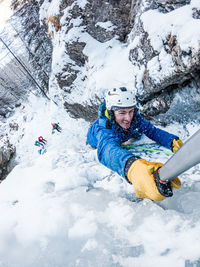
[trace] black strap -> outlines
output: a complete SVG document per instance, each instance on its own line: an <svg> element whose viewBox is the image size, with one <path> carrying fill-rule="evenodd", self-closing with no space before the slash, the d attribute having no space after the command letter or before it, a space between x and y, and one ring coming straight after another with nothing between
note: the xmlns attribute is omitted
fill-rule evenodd
<svg viewBox="0 0 200 267"><path fill-rule="evenodd" d="M127 160L124 171L126 180L130 183L132 183L128 180L127 173L128 175L128 171L131 166L133 162L140 158L141 157L132 156L134 157L131 157Z"/></svg>

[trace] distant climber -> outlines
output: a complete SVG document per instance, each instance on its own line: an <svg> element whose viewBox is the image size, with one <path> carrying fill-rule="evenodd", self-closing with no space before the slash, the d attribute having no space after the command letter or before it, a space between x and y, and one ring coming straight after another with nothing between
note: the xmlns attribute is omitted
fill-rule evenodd
<svg viewBox="0 0 200 267"><path fill-rule="evenodd" d="M45 148L44 144L38 141L35 141L35 146L37 146L41 149L38 150L38 153L42 155L43 154L47 152L46 148Z"/></svg>
<svg viewBox="0 0 200 267"><path fill-rule="evenodd" d="M38 153L42 155L43 154L47 152L46 148L42 147L44 148L42 148L38 150Z"/></svg>
<svg viewBox="0 0 200 267"><path fill-rule="evenodd" d="M56 129L59 133L60 132L62 131L62 129L59 125L59 123L51 123L52 127L53 127L52 132L53 135L55 132Z"/></svg>
<svg viewBox="0 0 200 267"><path fill-rule="evenodd" d="M39 142L45 145L47 142L48 141L41 136L39 136L38 139Z"/></svg>
<svg viewBox="0 0 200 267"><path fill-rule="evenodd" d="M35 146L42 147L44 147L44 144L38 141L35 141Z"/></svg>

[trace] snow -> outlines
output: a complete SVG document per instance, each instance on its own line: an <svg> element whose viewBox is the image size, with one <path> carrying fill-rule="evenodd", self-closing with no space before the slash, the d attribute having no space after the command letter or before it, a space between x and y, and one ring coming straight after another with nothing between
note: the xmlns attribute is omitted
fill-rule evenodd
<svg viewBox="0 0 200 267"><path fill-rule="evenodd" d="M135 197L132 185L128 184L123 178L106 168L98 162L96 151L85 144L87 131L89 124L83 120L75 120L69 117L64 110L53 103L32 95L24 108L20 107L17 113L8 120L14 121L20 125L20 130L11 136L11 140L17 147L16 166L0 186L0 209L2 216L0 222L0 250L1 266L55 266L155 266L184 265L185 261L193 262L199 258L200 227L199 220L200 186L199 165L181 176L183 184L182 189L174 191L174 196L159 203L153 202L148 199L140 201ZM168 126L167 131L179 134L184 141L197 130L198 125L190 125L184 126L176 124ZM149 160L158 160L164 163L170 157L165 154L139 152L140 156ZM33 144L41 134L48 141L47 152L41 156L37 151L39 148ZM59 122L63 132L51 134L51 122ZM146 143L153 143L144 136L137 144Z"/></svg>
<svg viewBox="0 0 200 267"><path fill-rule="evenodd" d="M77 0L76 2L77 4L80 8L84 8L85 7L87 3L90 3L86 0Z"/></svg>
<svg viewBox="0 0 200 267"><path fill-rule="evenodd" d="M173 74L174 68L174 63L173 63L171 55L167 54L166 51L162 50L159 56L154 57L149 61L147 65L147 69L149 70L149 74L152 79L155 83L160 83L158 82L168 75ZM164 67L160 68L160 66L161 65ZM159 76L158 74L159 72Z"/></svg>
<svg viewBox="0 0 200 267"><path fill-rule="evenodd" d="M98 41L86 32L84 26L80 26L82 22L82 17L72 18L70 12L75 5L83 5L87 4L87 1L75 1L72 5L64 10L60 22L62 26L61 30L57 32L55 30L53 42L54 50L52 61L52 66L53 70L50 81L51 95L56 95L55 90L55 77L62 69L66 69L66 65L69 64L74 71L78 70L83 75L79 75L73 83L73 89L70 95L67 96L67 102L70 103L70 102L74 103L75 98L77 103L84 103L88 101L88 99L94 99L95 95L99 95L99 98L103 98L106 89L121 86L125 86L131 89L134 82L133 67L128 58L129 52L131 48L114 38L104 43ZM83 55L87 58L85 66L77 66L76 62L71 59L64 51L65 43L73 45L77 40L86 44L83 50ZM109 21L105 22L98 22L96 25L109 31L114 29L114 25ZM68 30L66 24L66 20L70 20L70 25L74 26ZM48 16L54 15L54 13L50 7L47 11ZM70 73L68 70L64 74L67 78ZM55 5L54 0L50 3L53 7Z"/></svg>
<svg viewBox="0 0 200 267"><path fill-rule="evenodd" d="M50 4L49 0L44 0L44 1L40 8L39 13L39 17L40 21L45 20L47 17L47 11L50 6Z"/></svg>
<svg viewBox="0 0 200 267"><path fill-rule="evenodd" d="M60 4L63 2L60 0L53 0L48 7L47 15L48 17L53 16L55 16L59 14L59 10ZM46 5L46 1L42 4L45 5Z"/></svg>
<svg viewBox="0 0 200 267"><path fill-rule="evenodd" d="M98 162L96 151L86 144L86 135L90 124L81 119L77 120L71 118L62 107L44 99L31 95L28 102L19 108L14 115L0 126L8 133L10 141L16 146L15 167L7 177L0 185L0 213L2 214L0 222L0 267L26 267L101 266L107 267L116 266L130 267L134 266L149 267L161 266L165 267L172 266L180 267L185 266L198 266L200 255L199 249L200 239L200 213L199 209L200 199L200 169L198 165L181 175L182 186L180 190L175 190L173 197L160 202L154 202L148 199L142 200L137 199L132 186L121 177L105 167ZM60 70L64 64L72 60L63 52L65 36L67 41L79 36L80 40L88 41L83 53L88 56L87 69L89 77L85 84L79 76L77 80L77 90L70 96L81 102L96 93L102 97L106 88L124 85L133 90L134 83L133 67L127 58L132 45L125 45L114 39L104 43L98 42L84 32L79 23L79 18L74 24L74 29L66 37L64 31L55 35L52 71L56 72ZM200 126L192 124L181 125L173 123L164 129L179 136L185 142ZM144 159L165 163L170 155L141 151L134 151ZM38 147L33 145L41 134L48 142L46 146L47 152L41 156L38 152ZM151 11L146 19L146 25L155 26L151 20L152 15L167 19L173 15L159 14L155 11ZM62 129L61 133L52 134L51 122L59 122ZM180 10L188 10L192 5L199 4L193 0L190 5L172 12L178 21ZM19 124L19 130L15 132L9 132L9 125L12 121ZM144 137L134 145L153 143L148 138ZM51 93L58 91L52 74L51 81ZM161 50L159 35L154 44ZM141 79L139 70L134 74ZM76 2L85 5L86 1ZM152 36L156 36L153 27ZM162 22L159 27L163 29Z"/></svg>
<svg viewBox="0 0 200 267"><path fill-rule="evenodd" d="M11 6L11 2L13 1L10 0L4 0L0 1L0 31L2 31L5 25L5 24L10 17L12 16L13 12L10 6Z"/></svg>
<svg viewBox="0 0 200 267"><path fill-rule="evenodd" d="M128 59L129 50L127 46L120 44L117 40L112 40L107 42L103 45L97 41L93 42L89 42L84 49L84 53L88 56L87 66L89 74L89 78L87 82L87 88L89 88L90 96L86 95L87 98L93 96L98 93L102 98L105 92L108 88L119 87L122 85L130 89L133 89L133 82L134 78L132 74L133 67Z"/></svg>
<svg viewBox="0 0 200 267"><path fill-rule="evenodd" d="M186 50L189 46L193 48L198 49L198 41L200 38L199 28L200 26L200 20L192 18L192 10L194 7L199 8L199 3L193 1L190 5L186 5L171 12L167 13L160 13L156 10L150 10L142 14L141 18L144 26L144 29L148 32L153 48L159 52L160 52L163 47L163 42L166 38L170 34L177 37L177 40L182 50Z"/></svg>
<svg viewBox="0 0 200 267"><path fill-rule="evenodd" d="M102 28L106 29L106 31L111 31L115 29L117 27L115 26L109 21L105 22L99 22L94 25L97 26L98 26Z"/></svg>
<svg viewBox="0 0 200 267"><path fill-rule="evenodd" d="M191 3L190 4L192 8L200 8L200 2L197 0L191 0Z"/></svg>
<svg viewBox="0 0 200 267"><path fill-rule="evenodd" d="M200 43L200 30L199 32L200 24L200 20L192 17L193 9L194 8L200 9L199 1L193 0L190 4L174 10L170 12L166 13L161 13L157 10L150 10L142 14L141 19L143 24L144 30L148 33L148 37L152 46L159 54L159 55L153 58L148 64L148 69L150 73L150 77L155 81L159 82L165 74L169 73L169 75L173 72L174 68L173 60L171 55L166 53L166 48L164 48L164 43L166 44L170 37L175 37L177 43L180 47L182 51L189 52L189 49L194 51L192 53L198 52ZM190 58L185 55L185 59L183 56L182 58L185 64L189 63Z"/></svg>

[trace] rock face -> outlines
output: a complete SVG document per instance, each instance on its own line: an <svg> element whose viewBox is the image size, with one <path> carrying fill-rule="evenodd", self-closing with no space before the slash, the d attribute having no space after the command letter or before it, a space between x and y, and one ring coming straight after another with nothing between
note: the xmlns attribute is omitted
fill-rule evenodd
<svg viewBox="0 0 200 267"><path fill-rule="evenodd" d="M81 6L75 1L66 1L61 3L60 8L60 12L52 18L53 17L47 17L48 24L50 31L50 35L54 38L57 32L63 28L66 33L66 37L65 46L65 51L71 61L69 64L65 62L58 72L55 73L55 77L56 83L60 91L59 93L64 101L64 105L67 111L74 117L81 117L87 120L93 120L97 114L97 108L100 100L96 97L84 104L76 103L72 101L69 101L69 95L76 90L76 82L87 63L88 59L86 55L82 52L87 44L78 38L74 41L69 40L68 34L73 27L74 19L80 19L81 21L80 25L81 31L86 33L96 40L102 43L109 41L116 36L120 41L125 43L128 35L131 30L131 24L130 22L131 18L129 18L131 7L133 1L129 0L111 0L107 1L97 0L96 1L88 0L86 5ZM100 23L105 23L109 21L115 27L110 27L109 31L102 27L101 27ZM68 15L63 20L63 14L66 9L69 9ZM63 26L59 30L58 23L59 19L61 21ZM87 73L86 76L82 75L80 79L83 81L87 78Z"/></svg>
<svg viewBox="0 0 200 267"><path fill-rule="evenodd" d="M15 148L9 141L8 136L1 136L0 147L0 180L3 180L10 171L11 171L12 167L10 164L10 162L12 158L15 153Z"/></svg>
<svg viewBox="0 0 200 267"><path fill-rule="evenodd" d="M158 9L160 12L165 13L170 12L185 5L190 3L190 0L153 0L150 5L150 9Z"/></svg>
<svg viewBox="0 0 200 267"><path fill-rule="evenodd" d="M95 1L90 0L84 9L82 14L83 18L83 23L86 27L87 32L94 38L100 42L105 42L111 39L116 35L117 35L120 41L125 42L127 35L130 32L131 28L129 16L131 7L131 0L117 0L103 1L99 0ZM116 27L113 30L107 31L98 25L98 22L106 22L109 21ZM76 12L76 16L78 15Z"/></svg>
<svg viewBox="0 0 200 267"><path fill-rule="evenodd" d="M97 115L97 108L101 100L97 94L89 94L84 103L84 92L87 87L87 83L92 72L93 65L87 64L90 60L84 50L91 41L102 44L109 43L111 39L116 39L126 46L131 45L129 59L134 69L133 74L137 74L134 79L140 111L146 118L165 124L173 121L184 122L190 120L200 120L200 48L199 43L195 46L189 45L184 47L176 31L177 26L169 19L165 25L168 29L168 34L154 33L157 40L153 43L151 30L145 20L146 13L154 20L153 13L160 16L159 24L171 13L189 5L193 20L200 20L200 10L198 2L193 1L193 7L190 0L86 0L79 1L71 0L64 1L45 0L12 0L12 7L16 12L0 36L5 43L0 42L1 50L10 55L10 59L1 70L0 77L0 118L4 118L24 100L29 90L36 90L36 93L41 92L46 95L49 85L51 98L63 104L65 108L73 117L93 121ZM10 171L10 162L15 152L15 147L10 144L8 137L2 135L0 149L0 180ZM83 96L83 100L78 102L76 98L77 94ZM51 70L51 60L58 61ZM85 88L78 88L81 82ZM108 44L107 49L113 49ZM80 35L85 36L81 40Z"/></svg>
<svg viewBox="0 0 200 267"><path fill-rule="evenodd" d="M145 20L142 21L142 15L144 12L155 8L165 14L190 3L190 1L169 1L141 1L137 8L137 17L130 36L130 42L133 42L137 38L139 41L136 47L130 51L130 61L141 71L142 81L140 76L140 81L136 79L136 86L138 90L137 94L138 100L141 105L141 111L147 118L157 118L168 123L171 120L175 119L180 122L186 121L189 119L197 119L197 117L194 113L194 105L199 111L198 107L200 102L199 88L200 84L200 73L199 69L200 63L200 59L199 55L200 51L200 46L196 47L181 47L181 43L175 34L169 33L164 39L162 36L162 49L156 49L151 42L151 37L145 27ZM178 116L170 116L174 114L170 111L171 105L177 94L184 97L177 103L177 110L185 110L186 118L180 114ZM197 8L191 8L193 13L193 18L199 19L198 10ZM190 101L186 101L186 95L182 93L182 90L189 93ZM195 98L190 98L190 94L193 95L192 88L196 88L196 93ZM173 31L173 21L171 25L172 33ZM191 87L191 92L186 89ZM165 65L170 62L169 66ZM180 107L184 105L184 109ZM162 115L166 112L166 116Z"/></svg>
<svg viewBox="0 0 200 267"><path fill-rule="evenodd" d="M191 0L107 0L59 1L13 0L13 7L18 12L14 15L20 19L20 26L22 30L18 33L29 51L29 62L34 69L34 73L42 88L46 90L50 73L51 55L54 61L56 53L52 53L51 39L53 46L59 43L59 47L55 46L53 51L58 51L62 48L64 52L57 61L58 68L52 70L50 81L51 97L55 100L60 99L66 109L72 116L77 118L81 117L92 122L97 114L97 109L100 99L95 95L80 103L76 102L77 84L87 80L90 74L88 68L88 58L84 51L88 41L79 38L79 33L84 33L100 43L105 43L114 38L127 45L137 42L130 51L129 58L136 71L135 84L137 91L137 98L140 105L140 111L145 117L169 123L169 117L179 121L183 121L183 115L173 116L175 102L177 110L185 112L184 120L197 119L195 112L199 111L200 98L199 89L200 85L199 60L200 47L189 46L184 49L175 31L176 27L172 23L168 34L158 40L163 48L156 48L151 39L151 33L145 22L145 14L150 11L157 11L161 15L165 16L182 8L190 5ZM192 5L191 10L192 17L196 20L200 20L200 11L198 5ZM39 19L39 8L46 11L46 15ZM76 38L71 38L72 31L76 31ZM102 23L110 23L110 26L102 27ZM164 58L168 61L169 66L165 65ZM190 94L185 102L186 92ZM55 11L55 2L59 5ZM59 39L62 34L66 38ZM179 94L179 101L176 100Z"/></svg>
<svg viewBox="0 0 200 267"><path fill-rule="evenodd" d="M138 43L130 52L129 58L133 65L141 75L135 77L137 92L137 97L140 104L140 110L143 115L148 118L169 122L168 116L162 116L169 110L177 94L184 95L181 91L188 92L188 88L196 88L197 97L188 102L187 110L187 114L184 120L191 117L196 120L197 116L193 116L193 109L189 112L190 107L196 107L200 104L199 87L199 64L199 48L187 47L187 49L183 49L176 35L170 32L162 41L163 50L158 51L151 43L151 39L142 19L144 13L151 10L156 10L164 15L190 4L190 0L139 0L131 1L127 0L105 1L89 1L81 7L76 4L76 1L72 1L63 2L60 6L60 11L57 15L57 23L52 23L56 32L65 28L67 41L67 33L73 28L73 19L81 18L82 33L84 31L98 41L104 43L116 36L122 42L129 44L138 39ZM75 117L82 117L88 120L93 120L97 115L96 110L100 100L96 97L91 99L86 103L77 103L71 100L69 96L76 90L76 82L88 60L83 51L86 45L86 43L78 39L74 41L68 40L65 44L65 52L73 62L64 64L60 71L55 74L56 82L61 93L65 108ZM166 56L172 64L166 73L166 71L161 59ZM110 21L114 27L108 31L101 26L100 23ZM199 9L191 6L193 18L199 19L200 15ZM151 65L157 66L157 75L160 79L153 79L151 71ZM183 98L177 105L179 110L182 110L181 105L186 106ZM62 16L67 8L69 11L64 20ZM81 77L81 80L87 79L87 71L84 71L85 75ZM182 121L183 116L176 116L176 120ZM58 21L62 21L62 25L58 27Z"/></svg>

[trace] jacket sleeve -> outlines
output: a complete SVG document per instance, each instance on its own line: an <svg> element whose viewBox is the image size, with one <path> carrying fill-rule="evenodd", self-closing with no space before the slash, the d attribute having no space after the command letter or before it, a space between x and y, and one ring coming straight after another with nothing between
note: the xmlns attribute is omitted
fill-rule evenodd
<svg viewBox="0 0 200 267"><path fill-rule="evenodd" d="M120 147L121 143L119 138L115 135L111 129L107 129L102 127L99 127L97 135L98 144L97 147L97 153L99 161L104 165L117 173L122 176L125 177L125 166L128 159L134 156L132 153L125 150Z"/></svg>
<svg viewBox="0 0 200 267"><path fill-rule="evenodd" d="M172 149L171 145L174 138L175 139L179 139L179 137L169 133L154 126L148 121L146 121L138 112L136 115L136 126L138 131L145 134L148 137L158 143L167 148Z"/></svg>

